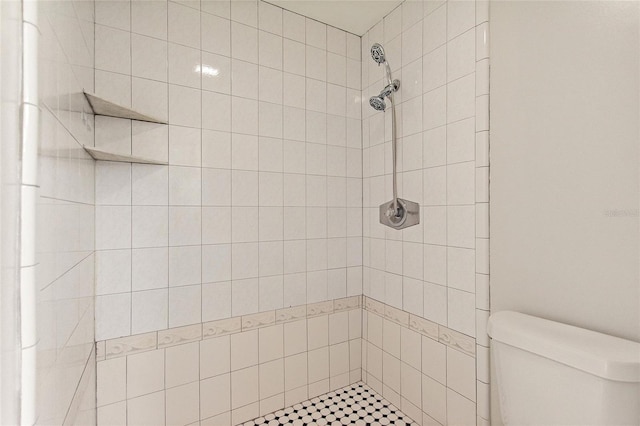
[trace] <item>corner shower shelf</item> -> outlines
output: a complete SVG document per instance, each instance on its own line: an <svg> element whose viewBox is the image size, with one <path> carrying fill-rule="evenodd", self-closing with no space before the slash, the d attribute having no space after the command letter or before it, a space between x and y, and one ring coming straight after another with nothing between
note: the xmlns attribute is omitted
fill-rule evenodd
<svg viewBox="0 0 640 426"><path fill-rule="evenodd" d="M135 120L163 124L168 124L167 121L152 117L115 103L89 92L83 91L84 95L93 110L94 114Z"/></svg>
<svg viewBox="0 0 640 426"><path fill-rule="evenodd" d="M162 124L168 124L167 121L158 119L141 113L108 100L89 92L83 91L84 96L89 104L95 115L100 115ZM167 162L129 155L115 153L92 147L83 146L83 149L95 160L146 164L167 165Z"/></svg>
<svg viewBox="0 0 640 426"><path fill-rule="evenodd" d="M83 148L92 158L96 160L118 162L123 162L145 164L163 165L167 165L169 162L165 162L131 155L118 154L110 152L96 148L91 147L83 146Z"/></svg>

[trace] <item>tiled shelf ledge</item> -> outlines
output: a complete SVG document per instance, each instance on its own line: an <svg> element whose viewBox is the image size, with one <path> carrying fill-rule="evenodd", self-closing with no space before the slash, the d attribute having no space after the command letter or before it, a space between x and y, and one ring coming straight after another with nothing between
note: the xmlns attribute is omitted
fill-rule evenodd
<svg viewBox="0 0 640 426"><path fill-rule="evenodd" d="M353 296L344 298L274 310L180 327L111 339L96 342L96 357L97 361L105 360L177 345L250 330L259 328L314 317L362 308L362 296Z"/></svg>
<svg viewBox="0 0 640 426"><path fill-rule="evenodd" d="M95 114L119 118L129 119L149 122L161 124L168 124L168 122L157 118L145 115L130 108L120 105L89 92L84 91L83 93Z"/></svg>
<svg viewBox="0 0 640 426"><path fill-rule="evenodd" d="M366 296L364 296L363 305L363 309L387 319L407 328L414 330L423 335L439 342L445 345L475 357L476 339L459 332L433 322L410 313L391 306Z"/></svg>
<svg viewBox="0 0 640 426"><path fill-rule="evenodd" d="M156 160L140 157L130 155L118 154L92 147L83 146L83 148L92 158L96 160L117 162L138 163L143 164L166 165L169 163Z"/></svg>

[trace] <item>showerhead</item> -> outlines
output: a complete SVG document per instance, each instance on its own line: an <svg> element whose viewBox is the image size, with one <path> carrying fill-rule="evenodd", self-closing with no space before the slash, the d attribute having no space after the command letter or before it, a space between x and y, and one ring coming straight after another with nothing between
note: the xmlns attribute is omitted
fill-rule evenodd
<svg viewBox="0 0 640 426"><path fill-rule="evenodd" d="M376 110L380 111L384 111L386 107L386 104L384 100L382 95L378 96L374 96L370 98L369 102L372 107Z"/></svg>
<svg viewBox="0 0 640 426"><path fill-rule="evenodd" d="M372 107L376 110L381 111L385 111L386 107L386 103L384 99L386 97L390 97L391 100L390 95L398 90L400 86L400 80L393 80L393 82L385 87L378 96L374 96L370 98L369 102Z"/></svg>
<svg viewBox="0 0 640 426"><path fill-rule="evenodd" d="M379 64L383 64L386 60L384 51L383 47L380 44L376 43L372 45L371 50L371 55L375 62Z"/></svg>

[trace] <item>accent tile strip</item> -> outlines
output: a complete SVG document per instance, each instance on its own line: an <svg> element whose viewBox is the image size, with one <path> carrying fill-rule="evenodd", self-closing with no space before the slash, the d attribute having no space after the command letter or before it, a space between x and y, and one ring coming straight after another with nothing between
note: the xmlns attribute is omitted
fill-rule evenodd
<svg viewBox="0 0 640 426"><path fill-rule="evenodd" d="M186 343L259 328L279 323L289 322L340 311L346 311L361 308L363 301L362 296L353 296L323 302L280 309L185 326L96 342L96 359L99 361L156 349L164 348Z"/></svg>
<svg viewBox="0 0 640 426"><path fill-rule="evenodd" d="M202 324L196 324L187 326L158 331L158 348L162 348L194 341L198 341L202 339Z"/></svg>
<svg viewBox="0 0 640 426"><path fill-rule="evenodd" d="M105 353L107 359L118 357L151 350L157 349L157 332L148 333L123 337L106 341L106 348Z"/></svg>
<svg viewBox="0 0 640 426"><path fill-rule="evenodd" d="M365 296L364 305L364 309L418 332L425 336L438 341L450 347L475 357L475 351L476 339L472 337L425 319L388 305Z"/></svg>
<svg viewBox="0 0 640 426"><path fill-rule="evenodd" d="M269 325L275 324L275 311L269 311L260 313L248 315L242 317L242 331L244 331Z"/></svg>

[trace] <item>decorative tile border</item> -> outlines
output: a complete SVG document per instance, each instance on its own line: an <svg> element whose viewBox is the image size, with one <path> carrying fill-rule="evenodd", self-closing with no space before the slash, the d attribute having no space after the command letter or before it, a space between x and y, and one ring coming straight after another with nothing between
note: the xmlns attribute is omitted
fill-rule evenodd
<svg viewBox="0 0 640 426"><path fill-rule="evenodd" d="M423 335L462 352L475 357L476 339L428 320L370 298L365 296L363 305L364 309L418 332Z"/></svg>
<svg viewBox="0 0 640 426"><path fill-rule="evenodd" d="M195 324L187 326L158 331L158 348L162 348L190 342L194 341L198 341L202 339L202 324Z"/></svg>
<svg viewBox="0 0 640 426"><path fill-rule="evenodd" d="M350 297L274 310L180 327L96 342L96 360L100 361L148 351L230 334L237 333L281 323L289 322L349 310L362 308L362 295Z"/></svg>
<svg viewBox="0 0 640 426"><path fill-rule="evenodd" d="M275 311L270 311L244 316L242 318L242 331L246 331L257 328L261 327L275 324Z"/></svg>
<svg viewBox="0 0 640 426"><path fill-rule="evenodd" d="M297 306L289 308L281 309L276 311L276 323L284 323L293 321L305 318L307 314L306 305L300 305L302 306Z"/></svg>
<svg viewBox="0 0 640 426"><path fill-rule="evenodd" d="M107 340L105 344L106 347L104 352L106 359L114 358L155 349L157 348L157 332L148 333Z"/></svg>

